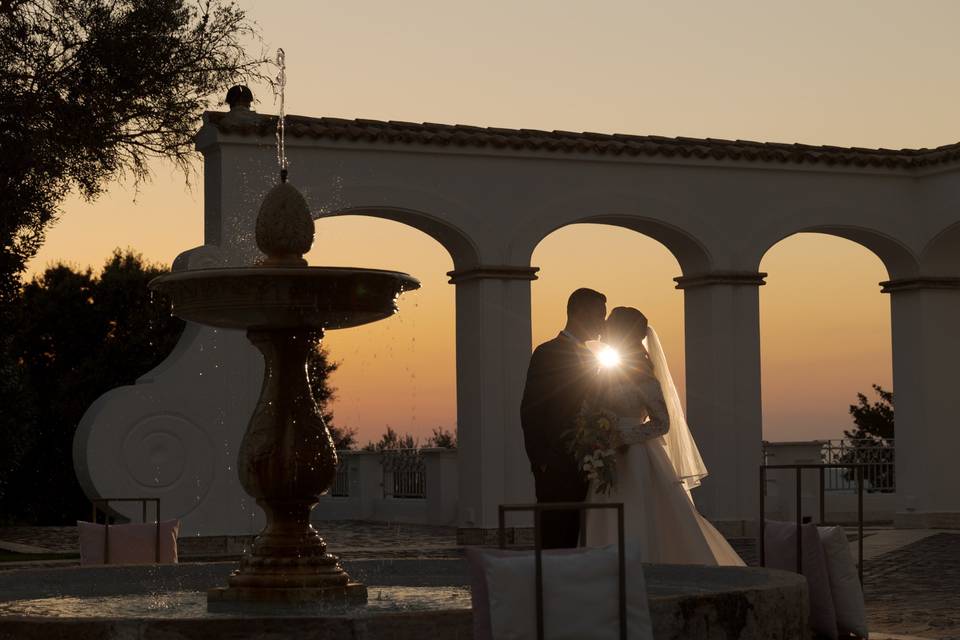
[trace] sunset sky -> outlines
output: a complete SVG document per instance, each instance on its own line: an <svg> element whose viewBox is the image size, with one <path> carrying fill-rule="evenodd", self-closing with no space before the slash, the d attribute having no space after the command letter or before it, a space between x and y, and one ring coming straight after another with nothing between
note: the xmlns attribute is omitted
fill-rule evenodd
<svg viewBox="0 0 960 640"><path fill-rule="evenodd" d="M958 64L960 60L960 2L925 0L910 3L883 0L672 2L638 0L487 2L286 0L282 3L239 0L260 26L269 50L283 46L287 60L287 111L292 114L469 124L487 126L723 138L889 148L936 146L960 140ZM889 299L878 292L885 268L871 252L845 239L806 234L781 241L762 261L768 284L760 290L765 439L778 440L840 437L849 424L847 406L873 383L891 387ZM359 427L361 442L378 437L386 425L424 437L436 426L455 427L454 360L454 289L443 274L453 267L448 253L430 237L394 222L346 216L320 221L310 263L400 269L422 278L423 290L406 297L396 318L369 327L328 334L327 345L342 367L332 382L340 389L334 409L338 424ZM671 278L680 274L676 259L658 242L627 230L579 224L556 231L537 248L532 261L542 276L532 284L534 342L550 338L562 327L565 298L578 285L604 290L612 305L640 306L659 330L679 387L683 387L683 301ZM71 198L30 269L32 274L57 261L99 268L115 247L136 249L152 260L169 264L178 253L202 243L202 193L167 166L157 162L152 183L116 186L94 204ZM267 89L254 86L258 111L272 113L278 109Z"/></svg>

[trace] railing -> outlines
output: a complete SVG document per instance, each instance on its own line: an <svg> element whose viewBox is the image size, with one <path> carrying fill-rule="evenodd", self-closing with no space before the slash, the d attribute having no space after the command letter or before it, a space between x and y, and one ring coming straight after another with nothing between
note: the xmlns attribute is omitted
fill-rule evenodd
<svg viewBox="0 0 960 640"><path fill-rule="evenodd" d="M383 496L399 499L421 499L426 497L426 477L424 460L420 451L416 449L383 450L380 455L380 461L383 473L382 485L383 489Z"/></svg>
<svg viewBox="0 0 960 640"><path fill-rule="evenodd" d="M823 463L832 465L851 464L862 464L864 471L864 487L867 492L892 493L896 491L895 472L895 451L893 439L841 439L827 441L822 445L821 454ZM855 474L848 470L838 469L831 469L825 478L825 491L854 493L857 487Z"/></svg>
<svg viewBox="0 0 960 640"><path fill-rule="evenodd" d="M424 448L417 452L388 452L364 450L338 451L338 455L343 462L334 478L330 491L320 498L321 505L312 511L313 520L357 520L416 523L448 526L457 524L459 479L457 467L458 455L456 450L437 448Z"/></svg>
<svg viewBox="0 0 960 640"><path fill-rule="evenodd" d="M349 497L349 468L344 456L340 453L334 482L330 492L332 497Z"/></svg>
<svg viewBox="0 0 960 640"><path fill-rule="evenodd" d="M758 540L760 565L766 567L766 542L765 538L766 516L766 491L768 470L793 470L795 474L796 528L796 565L797 573L803 574L803 538L801 527L805 520L802 505L802 483L804 470L815 470L819 472L819 524L826 524L825 511L825 480L827 471L832 468L844 467L853 473L857 496L858 558L857 566L859 581L863 585L863 573L864 507L863 507L866 465L851 463L809 465L808 464L760 465L759 492L760 498L759 531Z"/></svg>

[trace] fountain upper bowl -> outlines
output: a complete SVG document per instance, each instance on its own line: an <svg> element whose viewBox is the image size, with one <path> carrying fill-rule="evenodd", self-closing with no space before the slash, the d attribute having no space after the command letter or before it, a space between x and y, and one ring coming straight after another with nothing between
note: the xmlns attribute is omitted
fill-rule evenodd
<svg viewBox="0 0 960 640"><path fill-rule="evenodd" d="M173 314L185 320L225 329L339 329L362 325L388 317L397 312L397 298L403 292L418 289L421 282L406 273L382 270L338 267L231 267L225 268L194 269L162 275L150 281L149 288L171 297Z"/></svg>

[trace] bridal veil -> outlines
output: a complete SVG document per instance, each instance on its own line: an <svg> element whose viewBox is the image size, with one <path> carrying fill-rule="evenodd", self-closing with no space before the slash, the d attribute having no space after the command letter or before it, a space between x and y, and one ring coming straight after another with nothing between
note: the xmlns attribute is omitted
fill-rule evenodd
<svg viewBox="0 0 960 640"><path fill-rule="evenodd" d="M644 342L649 354L656 378L659 382L667 406L670 423L669 432L663 436L665 450L670 460L685 488L688 492L699 485L702 478L708 475L708 473L685 418L682 406L668 366L666 358L657 334L653 327L649 326Z"/></svg>

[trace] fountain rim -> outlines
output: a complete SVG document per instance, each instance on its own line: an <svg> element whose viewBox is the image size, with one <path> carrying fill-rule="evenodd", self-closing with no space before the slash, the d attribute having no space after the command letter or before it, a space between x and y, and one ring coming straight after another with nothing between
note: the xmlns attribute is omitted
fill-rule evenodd
<svg viewBox="0 0 960 640"><path fill-rule="evenodd" d="M420 289L420 281L406 273L378 269L312 266L271 266L213 267L173 272L156 277L147 284L150 290L171 298L173 314L185 320L216 328L246 330L336 330L360 326L389 317L398 311L397 300L403 293ZM347 291L356 291L363 295L363 300L351 298Z"/></svg>
<svg viewBox="0 0 960 640"><path fill-rule="evenodd" d="M155 277L147 285L153 291L167 284L195 280L226 279L267 276L273 278L315 278L321 276L335 276L372 275L385 276L399 281L402 286L402 292L414 291L421 287L420 280L404 272L379 269L352 267L314 266L241 266L239 267L219 267L197 268L184 271L175 271Z"/></svg>

